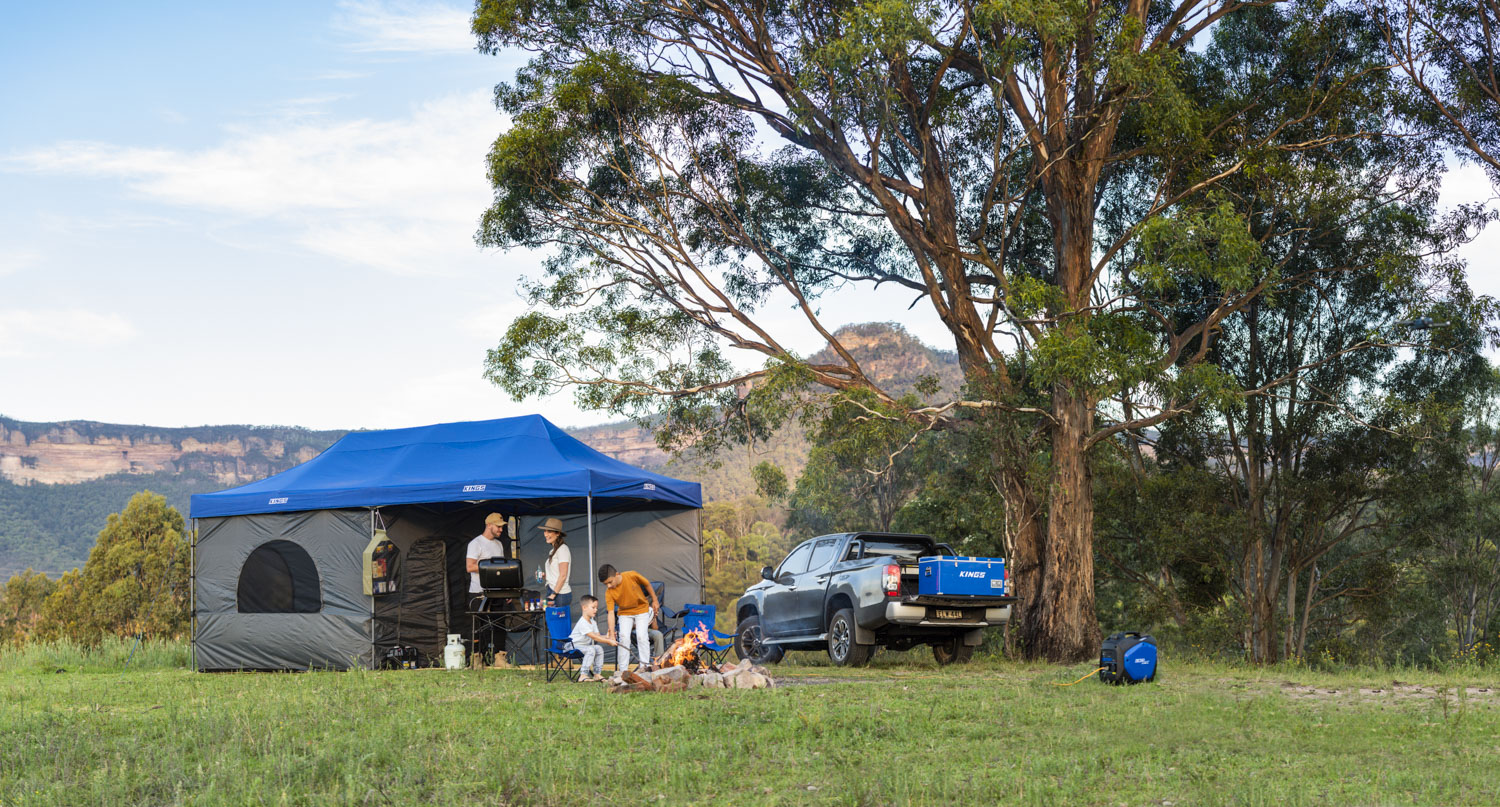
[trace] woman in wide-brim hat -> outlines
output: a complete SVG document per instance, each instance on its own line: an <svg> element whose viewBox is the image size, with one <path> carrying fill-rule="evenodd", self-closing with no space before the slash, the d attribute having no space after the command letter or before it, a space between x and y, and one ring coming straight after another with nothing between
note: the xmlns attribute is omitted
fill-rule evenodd
<svg viewBox="0 0 1500 807"><path fill-rule="evenodd" d="M572 600L571 586L568 581L571 564L571 552L565 541L566 535L561 520L555 517L550 517L545 520L541 526L544 538L551 547L544 565L545 584L547 588L547 607L570 607Z"/></svg>

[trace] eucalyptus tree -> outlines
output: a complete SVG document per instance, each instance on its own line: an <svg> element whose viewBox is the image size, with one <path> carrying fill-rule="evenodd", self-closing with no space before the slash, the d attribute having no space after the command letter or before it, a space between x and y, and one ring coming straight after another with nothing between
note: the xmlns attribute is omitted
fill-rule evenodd
<svg viewBox="0 0 1500 807"><path fill-rule="evenodd" d="M1392 62L1402 73L1427 112L1430 129L1485 165L1493 181L1500 187L1500 0L1364 0L1363 5L1380 21Z"/></svg>
<svg viewBox="0 0 1500 807"><path fill-rule="evenodd" d="M183 516L160 495L145 490L133 496L121 512L110 515L83 567L63 574L43 604L34 636L47 639L67 638L94 645L107 635L171 638L181 636L189 629L191 592L189 544Z"/></svg>
<svg viewBox="0 0 1500 807"><path fill-rule="evenodd" d="M865 391L852 391L847 399L834 404L809 435L813 445L806 464L789 501L789 527L806 529L813 534L825 532L871 530L889 531L899 510L913 497L921 484L925 466L933 460L923 443L930 441L930 432L897 418L868 420L865 414L876 405ZM916 400L897 400L908 409L920 408Z"/></svg>
<svg viewBox="0 0 1500 807"><path fill-rule="evenodd" d="M1390 78L1370 62L1380 45L1351 18L1320 3L1113 0L945 2L734 2L730 0L479 0L472 24L482 51L523 48L533 57L495 96L510 122L489 153L488 172L496 193L476 236L481 245L545 249L546 270L524 286L535 309L514 322L487 360L487 375L518 398L572 387L582 405L655 422L665 446L708 445L767 434L811 388L871 400L867 415L947 428L981 418L1001 420L989 474L1007 504L1025 652L1054 660L1081 660L1096 650L1091 452L1125 432L1154 426L1204 403L1226 406L1248 392L1215 365L1215 343L1225 321L1262 297L1308 282L1261 243L1301 227L1286 217L1254 225L1223 183L1238 176L1298 172L1305 158L1383 137ZM933 391L911 406L876 384L834 334L842 289L864 287L920 307L946 326L966 377L963 390ZM832 360L807 363L789 346L800 332L827 340ZM1286 192L1314 192L1322 177L1307 174ZM1246 36L1265 51L1225 57ZM1364 263L1306 271L1378 272Z"/></svg>
<svg viewBox="0 0 1500 807"><path fill-rule="evenodd" d="M1397 526L1420 542L1420 558L1431 588L1444 605L1445 621L1460 653L1472 653L1493 638L1496 618L1500 616L1500 474L1500 370L1490 366L1447 432L1421 445L1417 472L1409 477L1411 489L1398 511Z"/></svg>

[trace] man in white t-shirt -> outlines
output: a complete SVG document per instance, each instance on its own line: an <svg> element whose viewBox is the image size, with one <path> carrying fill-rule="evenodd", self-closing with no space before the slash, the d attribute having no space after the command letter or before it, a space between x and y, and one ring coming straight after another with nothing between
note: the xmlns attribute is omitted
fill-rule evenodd
<svg viewBox="0 0 1500 807"><path fill-rule="evenodd" d="M482 610L486 604L479 578L478 565L480 560L498 557L509 557L504 540L506 533L506 518L500 513L491 513L486 518L483 532L469 542L466 554L466 568L470 575L470 592L469 611L474 612ZM479 631L480 635L475 636L476 647L488 652L492 646L496 653L503 652L505 645L505 632L491 629Z"/></svg>
<svg viewBox="0 0 1500 807"><path fill-rule="evenodd" d="M466 555L466 568L470 575L470 579L471 609L474 610L482 593L478 568L478 561L496 557L508 557L504 540L506 529L506 518L498 513L491 513L486 518L483 532L469 542Z"/></svg>

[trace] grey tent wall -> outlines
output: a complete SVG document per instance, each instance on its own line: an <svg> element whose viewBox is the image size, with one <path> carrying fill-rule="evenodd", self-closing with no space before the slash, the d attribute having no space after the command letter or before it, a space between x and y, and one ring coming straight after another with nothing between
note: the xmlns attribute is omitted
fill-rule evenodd
<svg viewBox="0 0 1500 807"><path fill-rule="evenodd" d="M677 611L686 603L701 602L702 584L699 532L699 511L695 509L664 509L643 511L593 513L597 564L610 564L621 570L636 570L654 582L664 582L666 587L665 605ZM561 516L572 556L569 579L573 592L572 621L576 621L579 613L579 599L589 591L589 580L595 579L596 569L588 568L587 537L587 515ZM529 585L534 585L533 570L541 567L550 548L539 530L544 517L525 516L519 519L520 555ZM598 624L605 625L602 612ZM601 586L597 592L602 600L603 590Z"/></svg>
<svg viewBox="0 0 1500 807"><path fill-rule="evenodd" d="M198 670L282 670L341 669L370 666L373 661L370 642L371 604L362 587L362 552L369 539L369 512L362 509L318 511L197 519L199 532L194 554L195 614L194 656ZM292 541L308 553L317 569L322 605L319 613L238 613L237 591L241 570L252 551L271 540Z"/></svg>

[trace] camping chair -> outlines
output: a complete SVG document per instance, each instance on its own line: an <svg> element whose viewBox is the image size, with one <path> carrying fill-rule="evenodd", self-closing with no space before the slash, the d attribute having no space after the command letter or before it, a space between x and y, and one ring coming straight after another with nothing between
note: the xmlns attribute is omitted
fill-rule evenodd
<svg viewBox="0 0 1500 807"><path fill-rule="evenodd" d="M701 645L702 649L709 654L711 663L717 666L722 664L729 651L733 648L732 635L719 632L716 628L716 606L705 604L686 604L682 616L683 621L682 628L684 633L697 631L702 627L711 642Z"/></svg>
<svg viewBox="0 0 1500 807"><path fill-rule="evenodd" d="M545 609L545 618L548 637L547 653L544 659L544 667L547 683L552 682L560 673L565 674L571 679L575 664L583 659L583 653L572 646L571 641L570 609L566 607L550 607Z"/></svg>
<svg viewBox="0 0 1500 807"><path fill-rule="evenodd" d="M659 638L663 648L671 644L679 633L679 627L669 625L667 619L681 619L684 615L685 611L675 611L666 604L665 591L665 583L654 580L651 585L657 600L661 607L658 617L659 630L652 630L657 635L652 637L654 641ZM663 651L659 648L654 648L654 655L659 656Z"/></svg>

